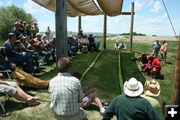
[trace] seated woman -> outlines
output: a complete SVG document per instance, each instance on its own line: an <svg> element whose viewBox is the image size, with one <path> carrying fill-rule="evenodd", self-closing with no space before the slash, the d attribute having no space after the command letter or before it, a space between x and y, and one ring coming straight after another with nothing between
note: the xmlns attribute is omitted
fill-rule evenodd
<svg viewBox="0 0 180 120"><path fill-rule="evenodd" d="M0 80L0 92L8 95L13 96L18 100L24 102L28 105L31 105L38 100L40 99L36 97L34 97L24 92L15 82L11 82L3 81Z"/></svg>
<svg viewBox="0 0 180 120"><path fill-rule="evenodd" d="M6 59L0 54L0 66L1 64L0 69L3 70L11 70L11 74L10 75L18 81L23 83L25 85L29 87L38 88L47 88L49 84L49 81L44 81L37 78L23 71L16 68L15 67L15 66Z"/></svg>

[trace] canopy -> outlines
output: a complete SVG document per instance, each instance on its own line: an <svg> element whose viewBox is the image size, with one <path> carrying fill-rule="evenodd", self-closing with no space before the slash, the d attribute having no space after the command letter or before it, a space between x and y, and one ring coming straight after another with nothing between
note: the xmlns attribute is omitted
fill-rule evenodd
<svg viewBox="0 0 180 120"><path fill-rule="evenodd" d="M107 14L109 16L116 16L121 14L122 7L123 1L124 0L97 0L98 3L101 9L101 11L93 0L67 0L67 12L69 17L83 16L88 15L100 15ZM33 0L33 1L46 8L54 12L56 11L56 0Z"/></svg>

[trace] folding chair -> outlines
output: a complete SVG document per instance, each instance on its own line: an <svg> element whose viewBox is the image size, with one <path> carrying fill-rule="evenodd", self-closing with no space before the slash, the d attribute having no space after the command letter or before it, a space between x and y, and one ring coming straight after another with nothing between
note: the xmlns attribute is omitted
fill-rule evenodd
<svg viewBox="0 0 180 120"><path fill-rule="evenodd" d="M9 79L11 80L11 77L9 73L12 71L10 70L0 70L0 73L6 73Z"/></svg>
<svg viewBox="0 0 180 120"><path fill-rule="evenodd" d="M5 116L6 116L6 112L7 114L5 107L5 103L8 99L9 101L9 96L3 93L0 93L0 97L2 97L2 99L0 99L0 105L2 109Z"/></svg>

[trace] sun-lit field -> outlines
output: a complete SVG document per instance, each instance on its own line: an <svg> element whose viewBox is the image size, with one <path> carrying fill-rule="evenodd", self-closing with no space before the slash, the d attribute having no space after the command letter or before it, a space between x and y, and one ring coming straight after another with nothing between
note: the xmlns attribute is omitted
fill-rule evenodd
<svg viewBox="0 0 180 120"><path fill-rule="evenodd" d="M127 80L132 77L136 78L143 83L147 80L151 79L150 77L140 72L139 68L140 64L139 62L133 61L132 62L131 57L135 56L139 56L141 52L147 53L151 54L152 50L152 43L148 43L134 42L133 47L133 53L129 53L128 50L118 51L119 50L114 50L113 45L115 41L113 40L107 40L107 49L100 51L100 55L94 65L87 73L82 81L82 86L84 89L91 86L98 88L100 97L106 102L109 103L112 98L122 93L122 88L123 84ZM40 89L34 89L21 86L28 93L32 95L38 96L42 101L40 105L32 107L29 107L22 103L16 101L12 96L8 102L7 102L5 106L7 110L10 114L6 117L0 117L0 119L7 120L53 120L53 115L49 107L50 100L47 88L42 90ZM166 77L162 80L158 80L161 86L161 93L159 97L162 105L162 112L164 104L170 104L172 93L172 89L175 71L175 63L178 45L176 41L168 41L169 48L167 57L167 61L172 64L166 64L162 61L161 63L163 66L162 74ZM76 57L72 57L72 65L73 67L72 72L80 72L82 75L84 72L94 60L99 53L99 52L90 53L84 54L78 53ZM49 66L41 66L42 72L37 76L41 79L46 80L52 79L51 78L56 75L55 63L50 63ZM88 115L89 120L98 120L102 119L102 115L100 114L97 106L93 102L93 104L85 109ZM123 40L126 44L128 49L129 44L127 40ZM0 111L2 114L2 109ZM160 54L159 57L160 59Z"/></svg>

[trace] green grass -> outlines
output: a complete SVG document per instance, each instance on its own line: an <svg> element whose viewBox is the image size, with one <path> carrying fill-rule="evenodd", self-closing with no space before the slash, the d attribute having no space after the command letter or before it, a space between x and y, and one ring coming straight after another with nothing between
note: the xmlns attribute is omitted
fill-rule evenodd
<svg viewBox="0 0 180 120"><path fill-rule="evenodd" d="M101 97L107 101L109 101L114 97L120 94L121 92L119 88L118 77L118 51L112 50L105 50L101 55L95 64L91 69L86 75L82 82L82 86L86 87L84 88L91 87L95 87L99 90Z"/></svg>
<svg viewBox="0 0 180 120"><path fill-rule="evenodd" d="M106 102L110 102L112 98L118 95L122 92L120 88L124 86L118 81L122 81L124 82L130 78L134 77L141 81L143 84L145 80L150 80L150 77L140 72L139 69L140 63L131 60L130 58L133 56L139 56L141 52L147 53L151 54L152 50L152 45L145 43L133 43L133 50L134 54L130 53L126 50L121 51L120 56L120 62L121 70L120 72L118 66L119 58L118 60L119 52L116 50L114 50L113 45L115 41L107 41L107 49L103 51L92 68L89 70L82 81L82 86L84 89L88 87L94 87L98 88L100 95ZM53 116L51 111L49 107L49 96L46 90L34 89L22 88L31 94L38 96L42 99L46 101L35 107L28 107L22 103L18 102L12 98L10 100L6 105L11 115L7 117L1 119L10 120L30 120L49 119L53 120ZM167 61L173 64L165 64L162 62L163 67L162 74L164 74L165 78L164 80L158 80L161 86L161 91L160 98L163 104L170 104L172 93L172 89L175 71L175 62L177 51L178 46L177 42L169 42L168 40L169 49L167 57ZM72 58L72 66L73 64L72 72L79 72L82 74L92 62L99 53L94 53L82 54L78 53L78 55ZM49 66L44 67L40 68L44 71L39 74L39 78L44 80L48 80L56 75L55 63L53 64L49 64ZM102 118L100 114L97 112L98 110L97 106L93 105L85 109L88 114L89 120L98 120ZM129 44L125 40L125 42L128 48ZM123 74L119 75L119 72ZM102 43L102 39L101 42Z"/></svg>
<svg viewBox="0 0 180 120"><path fill-rule="evenodd" d="M123 74L122 73L123 84L126 80L127 81L132 77L133 77L142 82L143 85L145 83L145 79L141 72L140 71L136 63L137 62L130 59L135 56L134 55L133 53L123 52L119 53L121 54L120 59L121 57L121 71Z"/></svg>

